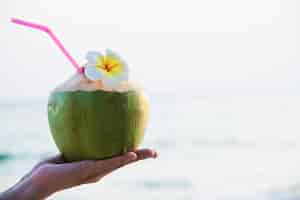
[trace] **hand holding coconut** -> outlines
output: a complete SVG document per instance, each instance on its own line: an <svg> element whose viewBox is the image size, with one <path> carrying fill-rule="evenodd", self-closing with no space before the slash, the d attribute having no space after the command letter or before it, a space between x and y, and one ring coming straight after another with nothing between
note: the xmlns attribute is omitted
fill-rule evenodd
<svg viewBox="0 0 300 200"><path fill-rule="evenodd" d="M20 182L10 189L0 195L0 200L16 200L20 199L25 200L37 200L45 198L56 192L83 184L94 183L98 181L105 176L125 165L149 158L154 158L158 155L155 151L148 149L142 149L134 152L130 152L120 156L105 160L91 161L93 160L68 163L67 164L61 155L45 160L36 165L31 172L20 180Z"/></svg>
<svg viewBox="0 0 300 200"><path fill-rule="evenodd" d="M83 184L96 182L108 174L121 167L131 163L149 158L157 158L157 153L153 150L147 149L137 150L138 145L142 142L148 118L148 112L149 110L148 101L141 89L138 89L128 82L128 68L126 63L115 53L110 50L106 50L105 54L93 51L88 52L86 56L87 62L84 67L80 67L49 28L45 26L13 18L12 22L46 32L69 60L76 69L76 74L70 79L55 89L50 96L48 106L48 114L49 124L53 138L61 154L60 156L54 157L41 162L27 175L21 179L19 183L4 193L0 194L0 200L5 199L42 199L58 191Z"/></svg>

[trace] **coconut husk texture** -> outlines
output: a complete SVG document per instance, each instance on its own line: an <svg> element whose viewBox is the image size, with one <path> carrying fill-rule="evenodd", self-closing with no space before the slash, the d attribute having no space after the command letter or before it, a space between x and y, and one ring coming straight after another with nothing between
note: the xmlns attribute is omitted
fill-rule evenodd
<svg viewBox="0 0 300 200"><path fill-rule="evenodd" d="M143 139L144 133L148 119L148 100L140 90L131 90L124 92L116 92L110 91L96 90L94 91L60 91L54 92L50 95L48 105L48 119L51 132L54 140L59 150L67 161L93 160L98 159L104 159L119 155L126 152L136 149Z"/></svg>

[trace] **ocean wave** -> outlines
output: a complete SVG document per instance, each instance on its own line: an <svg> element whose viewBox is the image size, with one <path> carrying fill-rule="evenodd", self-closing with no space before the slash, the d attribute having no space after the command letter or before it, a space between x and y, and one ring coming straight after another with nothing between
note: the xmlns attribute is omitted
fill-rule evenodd
<svg viewBox="0 0 300 200"><path fill-rule="evenodd" d="M32 153L1 153L0 151L0 162L16 161L16 160L20 161L21 160L41 160L49 157L55 155L55 153L51 152Z"/></svg>
<svg viewBox="0 0 300 200"><path fill-rule="evenodd" d="M8 153L0 153L0 162L2 162L10 160L14 158L14 156L12 154Z"/></svg>
<svg viewBox="0 0 300 200"><path fill-rule="evenodd" d="M164 180L147 180L142 182L142 184L138 184L148 189L189 189L193 187L193 185L191 181L186 179L166 179Z"/></svg>

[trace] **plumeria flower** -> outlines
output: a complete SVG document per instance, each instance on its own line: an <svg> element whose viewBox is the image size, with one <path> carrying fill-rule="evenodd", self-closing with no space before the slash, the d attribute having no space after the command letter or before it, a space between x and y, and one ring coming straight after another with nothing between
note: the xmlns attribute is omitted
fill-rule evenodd
<svg viewBox="0 0 300 200"><path fill-rule="evenodd" d="M88 61L85 67L84 73L87 78L93 81L102 81L104 87L107 88L111 89L116 87L123 81L127 81L128 79L128 68L126 63L115 53L108 49L105 51L105 55L103 55L99 52L93 51L89 51L86 56L87 61Z"/></svg>

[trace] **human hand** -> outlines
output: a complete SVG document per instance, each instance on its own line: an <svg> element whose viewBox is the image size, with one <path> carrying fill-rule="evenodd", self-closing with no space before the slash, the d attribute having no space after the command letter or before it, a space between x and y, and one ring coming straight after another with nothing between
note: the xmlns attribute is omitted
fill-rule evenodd
<svg viewBox="0 0 300 200"><path fill-rule="evenodd" d="M22 178L19 183L6 192L0 195L0 200L5 199L39 200L47 197L54 193L65 189L84 184L93 183L98 181L108 174L124 166L137 161L149 158L156 158L157 154L156 151L148 149L143 149L132 152L128 152L123 155L109 159L101 160L90 160L67 163L60 155L43 161L36 165L29 174Z"/></svg>

